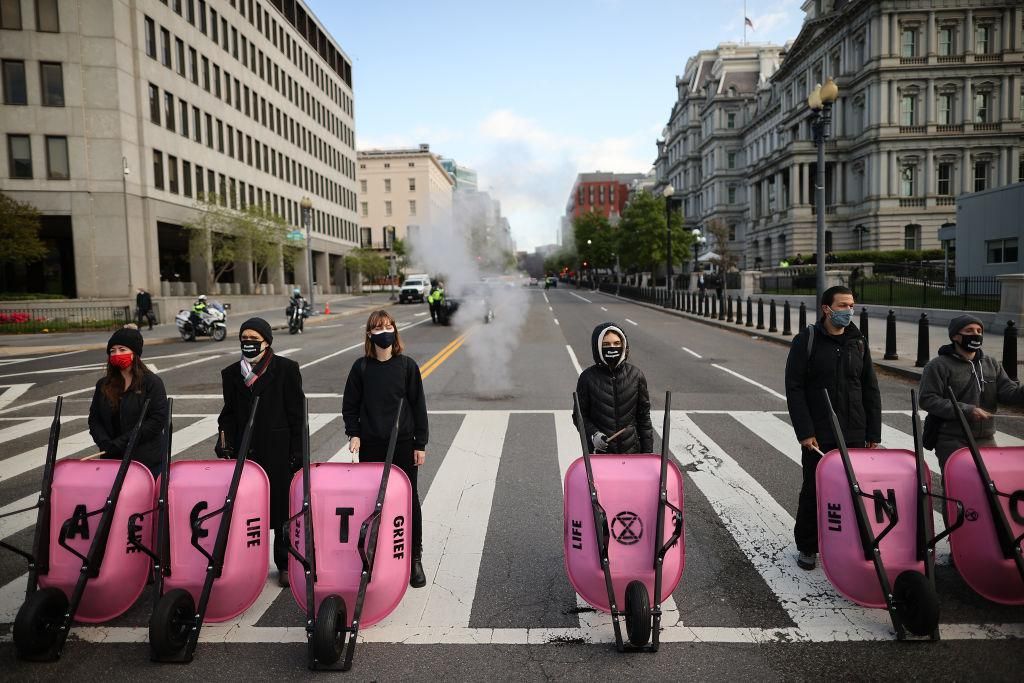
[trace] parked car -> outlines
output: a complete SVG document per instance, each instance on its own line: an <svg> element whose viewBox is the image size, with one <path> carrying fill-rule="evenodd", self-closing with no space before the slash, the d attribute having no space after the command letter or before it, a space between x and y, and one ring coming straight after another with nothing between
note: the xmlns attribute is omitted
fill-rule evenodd
<svg viewBox="0 0 1024 683"><path fill-rule="evenodd" d="M429 278L425 277L409 277L402 285L399 297L400 304L415 301L424 302L431 291L431 286Z"/></svg>
<svg viewBox="0 0 1024 683"><path fill-rule="evenodd" d="M531 287L535 287L539 285L539 280L534 277L530 277L529 280L528 285Z"/></svg>

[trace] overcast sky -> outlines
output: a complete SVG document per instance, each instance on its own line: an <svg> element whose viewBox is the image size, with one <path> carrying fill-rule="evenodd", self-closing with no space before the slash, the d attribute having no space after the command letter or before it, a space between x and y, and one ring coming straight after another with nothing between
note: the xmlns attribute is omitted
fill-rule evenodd
<svg viewBox="0 0 1024 683"><path fill-rule="evenodd" d="M655 145L675 97L674 81L695 51L743 39L743 0L656 2L652 0L521 0L514 2L435 0L393 0L386 2L307 0L353 62L357 149L431 144L431 150L478 170L481 187L500 199L520 250L553 242L576 174L589 171L648 172L656 153ZM747 32L748 41L783 43L796 37L803 19L799 0L748 0L747 10L756 30Z"/></svg>

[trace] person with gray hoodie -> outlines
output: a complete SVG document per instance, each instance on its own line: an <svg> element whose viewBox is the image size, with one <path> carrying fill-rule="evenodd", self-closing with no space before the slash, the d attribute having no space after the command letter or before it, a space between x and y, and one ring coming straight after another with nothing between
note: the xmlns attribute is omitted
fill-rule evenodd
<svg viewBox="0 0 1024 683"><path fill-rule="evenodd" d="M966 314L955 317L949 324L948 331L951 344L940 347L937 356L928 362L923 371L920 383L920 407L928 413L924 430L924 444L926 448L932 446L942 469L953 452L968 445L948 393L947 386L952 388L961 409L971 423L972 432L978 446L995 446L995 415L999 404L1024 403L1024 387L1009 377L1002 366L995 358L985 355L982 349L984 325L976 316Z"/></svg>

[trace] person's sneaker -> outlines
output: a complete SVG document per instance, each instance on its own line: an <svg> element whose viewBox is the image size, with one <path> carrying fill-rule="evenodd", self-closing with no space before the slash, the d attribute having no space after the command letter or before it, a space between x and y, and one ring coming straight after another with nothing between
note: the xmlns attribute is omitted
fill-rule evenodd
<svg viewBox="0 0 1024 683"><path fill-rule="evenodd" d="M797 563L799 567L805 570L814 570L816 566L817 553L810 553L800 552L798 556Z"/></svg>
<svg viewBox="0 0 1024 683"><path fill-rule="evenodd" d="M426 578L423 569L421 559L420 557L413 557L410 581L410 586L414 588L423 588L426 584Z"/></svg>
<svg viewBox="0 0 1024 683"><path fill-rule="evenodd" d="M279 573L278 583L280 587L284 588L289 587L289 574L288 570L280 570Z"/></svg>

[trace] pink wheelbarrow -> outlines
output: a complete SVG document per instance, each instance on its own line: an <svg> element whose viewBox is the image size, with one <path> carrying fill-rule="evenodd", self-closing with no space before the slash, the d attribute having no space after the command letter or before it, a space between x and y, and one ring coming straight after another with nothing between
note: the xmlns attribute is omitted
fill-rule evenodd
<svg viewBox="0 0 1024 683"><path fill-rule="evenodd" d="M404 401L400 403L384 463L310 463L308 428L303 440L303 469L293 477L290 493L290 517L283 527L289 539L289 572L292 577L304 576L305 582L291 581L291 594L306 613L308 665L311 670L329 669L344 655L341 671L351 668L360 629L382 620L396 608L408 588L411 566L409 527L411 520L412 486L404 472L392 464ZM361 519L357 538L352 525Z"/></svg>
<svg viewBox="0 0 1024 683"><path fill-rule="evenodd" d="M671 403L671 393L667 392L661 454L590 455L577 394L573 394L575 421L580 431L582 456L570 465L565 475L563 536L567 575L577 593L594 608L611 613L617 651L658 651L660 635L661 603L670 597L680 580L685 560L685 543L683 521L683 486L681 472L668 456ZM619 618L624 618L629 644L623 642Z"/></svg>
<svg viewBox="0 0 1024 683"><path fill-rule="evenodd" d="M40 496L32 553L26 552L0 541L1 546L26 558L29 563L27 596L14 622L13 637L18 656L29 661L53 661L59 659L73 622L99 623L111 620L129 610L144 589L150 569L149 559L130 545L133 540L148 539L152 529L144 527L129 528L128 519L134 512L151 506L155 495L155 483L147 467L131 460L140 427L150 405L146 401L120 461L110 460L81 460L56 462L63 397L58 397L50 432ZM128 528L128 544L122 534Z"/></svg>
<svg viewBox="0 0 1024 683"><path fill-rule="evenodd" d="M156 662L187 663L192 661L203 623L224 621L234 618L250 607L259 596L266 583L269 561L268 543L269 481L264 469L247 459L252 429L259 400L256 396L252 406L236 461L179 461L169 465L169 448L165 458L165 475L161 477L155 548L136 546L154 558L156 578L153 588L154 606L149 625L150 658ZM219 515L218 524L206 524Z"/></svg>
<svg viewBox="0 0 1024 683"><path fill-rule="evenodd" d="M931 499L943 497L930 491L930 474L921 451L921 429L916 392L911 392L915 452L892 449L847 449L838 420L826 390L825 396L839 448L824 456L816 470L819 551L824 572L838 592L859 605L887 610L898 639L903 640L910 634L938 640L940 608L935 586L935 545L962 522L962 511L958 514L956 523L938 535L934 535ZM873 502L873 514L867 511L865 499Z"/></svg>
<svg viewBox="0 0 1024 683"><path fill-rule="evenodd" d="M969 447L952 454L945 464L943 481L949 497L960 502L967 511L964 529L952 535L950 540L955 566L967 584L977 593L994 602L1007 605L1024 605L1024 461L1024 447L979 448L954 394L949 391Z"/></svg>

